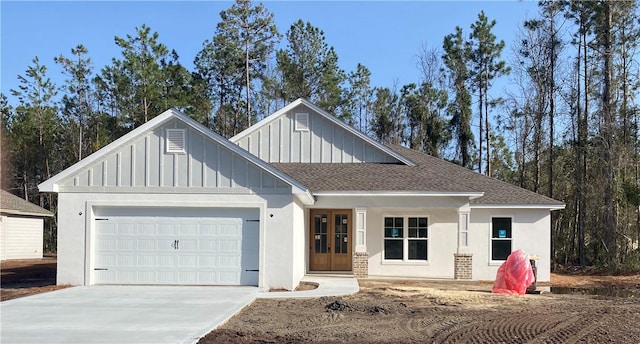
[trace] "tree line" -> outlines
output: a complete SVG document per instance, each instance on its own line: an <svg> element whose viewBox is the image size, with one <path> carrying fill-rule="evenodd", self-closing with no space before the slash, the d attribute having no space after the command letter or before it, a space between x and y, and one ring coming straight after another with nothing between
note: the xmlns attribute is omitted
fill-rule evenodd
<svg viewBox="0 0 640 344"><path fill-rule="evenodd" d="M0 95L2 118L2 187L55 212L57 204L55 195L38 193L36 185L173 106L225 137L231 137L267 115L299 97L306 98L348 124L383 143L398 143L448 160L482 173L566 202L566 209L552 213L552 255L557 265L597 265L613 271L640 268L640 229L639 128L640 110L636 100L640 86L640 67L637 52L640 41L640 22L637 1L540 1L536 17L523 23L509 52L493 32L496 22L482 12L467 27L457 26L436 45L424 45L416 55L416 82L377 88L371 84L371 70L359 63L353 72L340 69L337 51L326 41L323 30L299 19L282 35L274 23L274 15L262 4L239 0L222 12L213 36L205 41L193 62L193 71L181 65L178 53L160 42L160 34L143 24L131 34L113 39L122 52L99 70L95 70L88 50L82 43L51 61L61 66L67 80L61 85L55 85L48 76L46 65L35 56L23 75L18 76L19 87L10 91L16 101L11 105L5 95ZM46 249L55 251L55 219L47 225ZM494 86L499 80L509 85L500 91Z"/></svg>

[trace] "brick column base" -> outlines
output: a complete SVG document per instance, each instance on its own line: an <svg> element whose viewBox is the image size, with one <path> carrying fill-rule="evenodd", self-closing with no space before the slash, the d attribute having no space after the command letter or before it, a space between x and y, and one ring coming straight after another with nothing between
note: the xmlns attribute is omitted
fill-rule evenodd
<svg viewBox="0 0 640 344"><path fill-rule="evenodd" d="M368 278L368 252L355 252L353 256L353 261L352 266L353 274L355 278Z"/></svg>
<svg viewBox="0 0 640 344"><path fill-rule="evenodd" d="M454 256L454 278L464 280L472 280L472 253L455 253Z"/></svg>

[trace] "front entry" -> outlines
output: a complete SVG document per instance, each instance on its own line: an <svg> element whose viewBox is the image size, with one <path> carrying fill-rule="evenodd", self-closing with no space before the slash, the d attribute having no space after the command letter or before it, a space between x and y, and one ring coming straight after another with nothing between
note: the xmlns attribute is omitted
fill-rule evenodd
<svg viewBox="0 0 640 344"><path fill-rule="evenodd" d="M351 218L352 210L336 210L310 209L310 232L309 269L312 271L351 271L352 267Z"/></svg>

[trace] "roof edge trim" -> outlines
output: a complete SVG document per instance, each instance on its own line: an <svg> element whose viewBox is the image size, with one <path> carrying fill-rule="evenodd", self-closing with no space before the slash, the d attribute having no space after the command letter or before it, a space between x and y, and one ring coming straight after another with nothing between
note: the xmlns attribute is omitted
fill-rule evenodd
<svg viewBox="0 0 640 344"><path fill-rule="evenodd" d="M470 208L475 209L516 209L514 208L521 209L539 209L560 210L565 209L566 205L564 204L470 204Z"/></svg>
<svg viewBox="0 0 640 344"><path fill-rule="evenodd" d="M385 196L383 197L392 196L420 196L443 197L449 197L454 196L476 198L484 196L484 192L436 192L414 191L318 191L312 193L316 196Z"/></svg>

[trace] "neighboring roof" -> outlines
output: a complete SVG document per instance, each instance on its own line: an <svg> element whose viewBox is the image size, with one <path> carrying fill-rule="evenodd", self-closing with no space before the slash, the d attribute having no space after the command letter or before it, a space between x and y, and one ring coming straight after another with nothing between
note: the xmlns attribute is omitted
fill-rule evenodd
<svg viewBox="0 0 640 344"><path fill-rule="evenodd" d="M292 186L294 194L304 194L307 198L312 199L307 187L245 150L216 133L174 108L166 111L90 155L42 183L37 186L41 192L57 192L59 184L68 178L102 158L111 152L116 150L147 132L174 118L178 119L212 140L241 156L255 165L265 170L284 182Z"/></svg>
<svg viewBox="0 0 640 344"><path fill-rule="evenodd" d="M10 193L4 190L0 190L0 213L6 214L21 215L35 216L42 217L50 217L54 215L53 213L48 210L36 205Z"/></svg>
<svg viewBox="0 0 640 344"><path fill-rule="evenodd" d="M463 167L423 153L397 145L388 145L389 148L415 162L417 166L408 166L400 164L387 164L365 163L338 164L290 163L273 163L274 166L309 187L314 194L331 193L382 193L386 192L395 193L403 192L409 193L444 195L471 195L470 206L506 206L539 207L554 209L564 208L564 203L499 180L480 174Z"/></svg>
<svg viewBox="0 0 640 344"><path fill-rule="evenodd" d="M325 118L343 129L396 159L405 164L411 166L415 165L411 160L395 151L371 138L360 131L348 125L314 104L303 98L299 98L286 106L263 119L255 124L229 139L232 143L237 143L243 138L265 126L284 115L299 105L303 105L309 108L319 115Z"/></svg>

